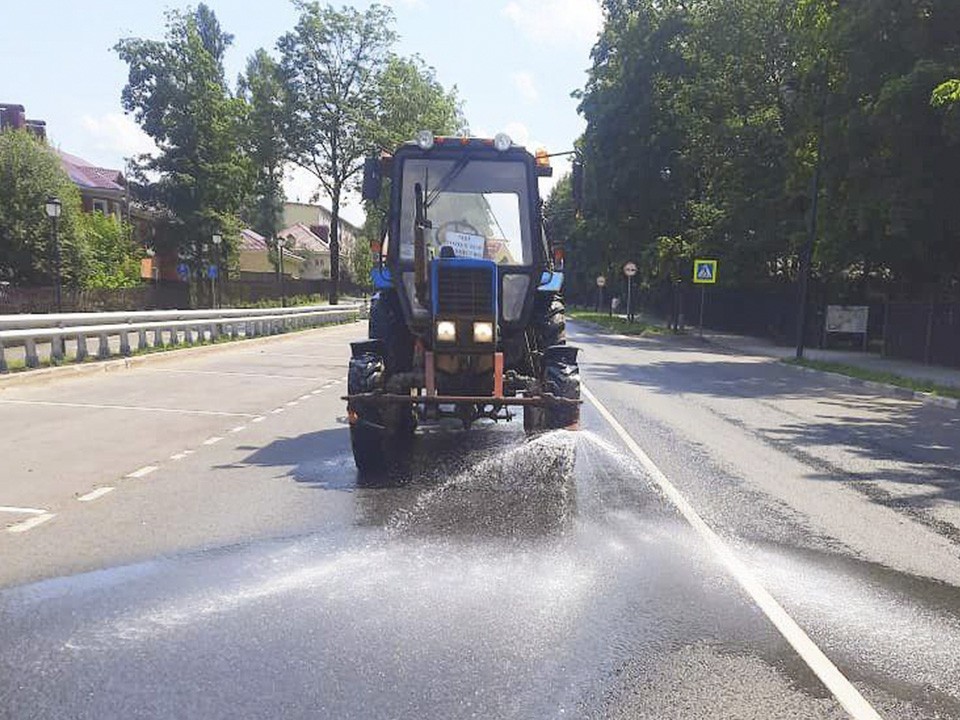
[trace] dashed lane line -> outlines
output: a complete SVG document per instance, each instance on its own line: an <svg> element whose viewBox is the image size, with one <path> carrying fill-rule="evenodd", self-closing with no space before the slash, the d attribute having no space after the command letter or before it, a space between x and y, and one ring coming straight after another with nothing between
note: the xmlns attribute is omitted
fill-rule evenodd
<svg viewBox="0 0 960 720"><path fill-rule="evenodd" d="M245 425L241 425L233 428L230 431L231 434L239 433L244 431L248 427Z"/></svg>
<svg viewBox="0 0 960 720"><path fill-rule="evenodd" d="M762 585L748 568L706 522L605 406L586 387L582 387L582 394L589 400L626 445L666 496L700 536L744 591L749 595L786 640L829 690L849 715L857 720L882 720L880 715L769 592Z"/></svg>
<svg viewBox="0 0 960 720"><path fill-rule="evenodd" d="M303 380L315 381L319 378L315 376L275 374L242 372L190 370L166 369L150 368L152 369L144 369L144 372L175 374L188 374L218 376L233 377L245 377L271 379L305 381Z"/></svg>
<svg viewBox="0 0 960 720"><path fill-rule="evenodd" d="M251 419L251 423L260 423L264 421L266 417L262 416L256 416Z"/></svg>
<svg viewBox="0 0 960 720"><path fill-rule="evenodd" d="M272 409L271 414L280 414L284 412L284 408L280 408Z"/></svg>
<svg viewBox="0 0 960 720"><path fill-rule="evenodd" d="M300 401L296 400L292 400L292 401L287 402L284 404L288 407L293 407L298 405Z"/></svg>
<svg viewBox="0 0 960 720"><path fill-rule="evenodd" d="M115 490L115 487L109 486L105 486L96 489L83 495L77 497L77 500L81 502L90 502L98 499L106 495Z"/></svg>
<svg viewBox="0 0 960 720"><path fill-rule="evenodd" d="M154 472L160 468L155 465L147 465L136 470L125 476L128 478L135 479L144 477Z"/></svg>
<svg viewBox="0 0 960 720"><path fill-rule="evenodd" d="M11 525L6 528L7 532L12 533L21 533L26 532L54 518L54 513L46 512L40 515L36 515L18 523Z"/></svg>
<svg viewBox="0 0 960 720"><path fill-rule="evenodd" d="M137 406L62 402L10 399L0 399L0 404L55 407L129 411L211 416L238 417L251 418L253 414L247 413L191 409L183 409Z"/></svg>
<svg viewBox="0 0 960 720"><path fill-rule="evenodd" d="M220 436L213 436L201 443L205 446L209 446L218 443L224 439Z"/></svg>
<svg viewBox="0 0 960 720"><path fill-rule="evenodd" d="M47 513L47 510L33 508L10 506L0 506L0 512L12 513L19 514L40 515Z"/></svg>

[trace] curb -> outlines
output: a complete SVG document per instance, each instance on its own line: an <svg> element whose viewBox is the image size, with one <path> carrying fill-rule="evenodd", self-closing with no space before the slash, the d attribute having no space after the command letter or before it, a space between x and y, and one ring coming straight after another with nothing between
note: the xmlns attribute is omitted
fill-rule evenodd
<svg viewBox="0 0 960 720"><path fill-rule="evenodd" d="M304 333L350 324L352 321L323 324L316 327L292 330L274 335L248 338L220 343L188 347L175 347L141 355L103 360L93 359L83 363L19 371L12 373L0 375L0 392L8 388L53 380L87 376L97 373L131 369L143 365L160 363L182 358L202 355L227 348L241 345L250 346L264 345Z"/></svg>
<svg viewBox="0 0 960 720"><path fill-rule="evenodd" d="M932 393L913 390L885 383L857 378L835 372L802 366L784 362L784 358L771 355L764 357L769 357L782 365L810 374L824 375L850 386L864 388L901 399L909 399L918 401L924 404L936 406L947 409L956 410L960 409L960 399L941 396ZM710 337L704 336L701 340L711 345L744 354L743 350L735 346L726 344Z"/></svg>
<svg viewBox="0 0 960 720"><path fill-rule="evenodd" d="M960 399L941 396L931 393L913 390L875 381L865 380L829 371L795 365L778 360L782 364L810 374L825 375L851 386L862 387L902 399L911 399L926 404L954 410L960 409Z"/></svg>

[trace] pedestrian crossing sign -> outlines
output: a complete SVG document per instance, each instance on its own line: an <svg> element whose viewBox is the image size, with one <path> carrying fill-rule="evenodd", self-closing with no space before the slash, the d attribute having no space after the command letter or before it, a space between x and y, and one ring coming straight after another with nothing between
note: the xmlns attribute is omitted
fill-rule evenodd
<svg viewBox="0 0 960 720"><path fill-rule="evenodd" d="M718 260L696 259L694 262L694 269L693 282L696 284L716 284L717 280L717 272Z"/></svg>

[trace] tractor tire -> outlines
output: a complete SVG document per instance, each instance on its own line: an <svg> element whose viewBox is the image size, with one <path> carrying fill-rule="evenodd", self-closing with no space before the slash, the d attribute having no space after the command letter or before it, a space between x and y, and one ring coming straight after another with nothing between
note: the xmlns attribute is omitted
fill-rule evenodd
<svg viewBox="0 0 960 720"><path fill-rule="evenodd" d="M384 341L384 361L387 371L391 374L408 371L412 368L413 354L413 338L408 328L395 291L381 291L375 297L371 304L368 326L368 338Z"/></svg>
<svg viewBox="0 0 960 720"><path fill-rule="evenodd" d="M555 347L553 351L546 354L544 361L544 375L543 386L545 392L564 399L577 400L581 398L579 367L576 359L577 349L572 347L559 349ZM548 430L569 428L574 429L579 425L580 405L550 406L544 409L545 418L544 423Z"/></svg>
<svg viewBox="0 0 960 720"><path fill-rule="evenodd" d="M359 405L348 409L358 414L356 420L350 426L351 444L356 466L361 473L381 470L387 465L389 453L389 436L384 426L381 410L374 405ZM357 357L351 358L348 368L348 395L374 392L382 387L385 368L383 359L375 353L364 353Z"/></svg>
<svg viewBox="0 0 960 720"><path fill-rule="evenodd" d="M537 347L541 352L552 346L566 344L565 319L565 308L563 300L559 294L538 293L536 296L532 321Z"/></svg>

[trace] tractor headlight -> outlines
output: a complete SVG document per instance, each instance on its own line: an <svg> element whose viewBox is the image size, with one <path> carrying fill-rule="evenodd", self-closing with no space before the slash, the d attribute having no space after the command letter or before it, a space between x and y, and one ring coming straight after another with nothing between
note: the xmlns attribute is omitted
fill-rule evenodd
<svg viewBox="0 0 960 720"><path fill-rule="evenodd" d="M436 325L436 339L441 342L456 342L456 324L451 321L438 321Z"/></svg>
<svg viewBox="0 0 960 720"><path fill-rule="evenodd" d="M428 130L420 130L416 136L416 142L419 148L426 151L431 149L434 144L434 136L432 132Z"/></svg>
<svg viewBox="0 0 960 720"><path fill-rule="evenodd" d="M494 330L493 323L489 322L475 322L473 325L473 339L475 343L489 343L493 342L494 336Z"/></svg>
<svg viewBox="0 0 960 720"><path fill-rule="evenodd" d="M509 149L512 145L512 140L508 134L500 132L494 138L494 146L497 151L503 152Z"/></svg>

